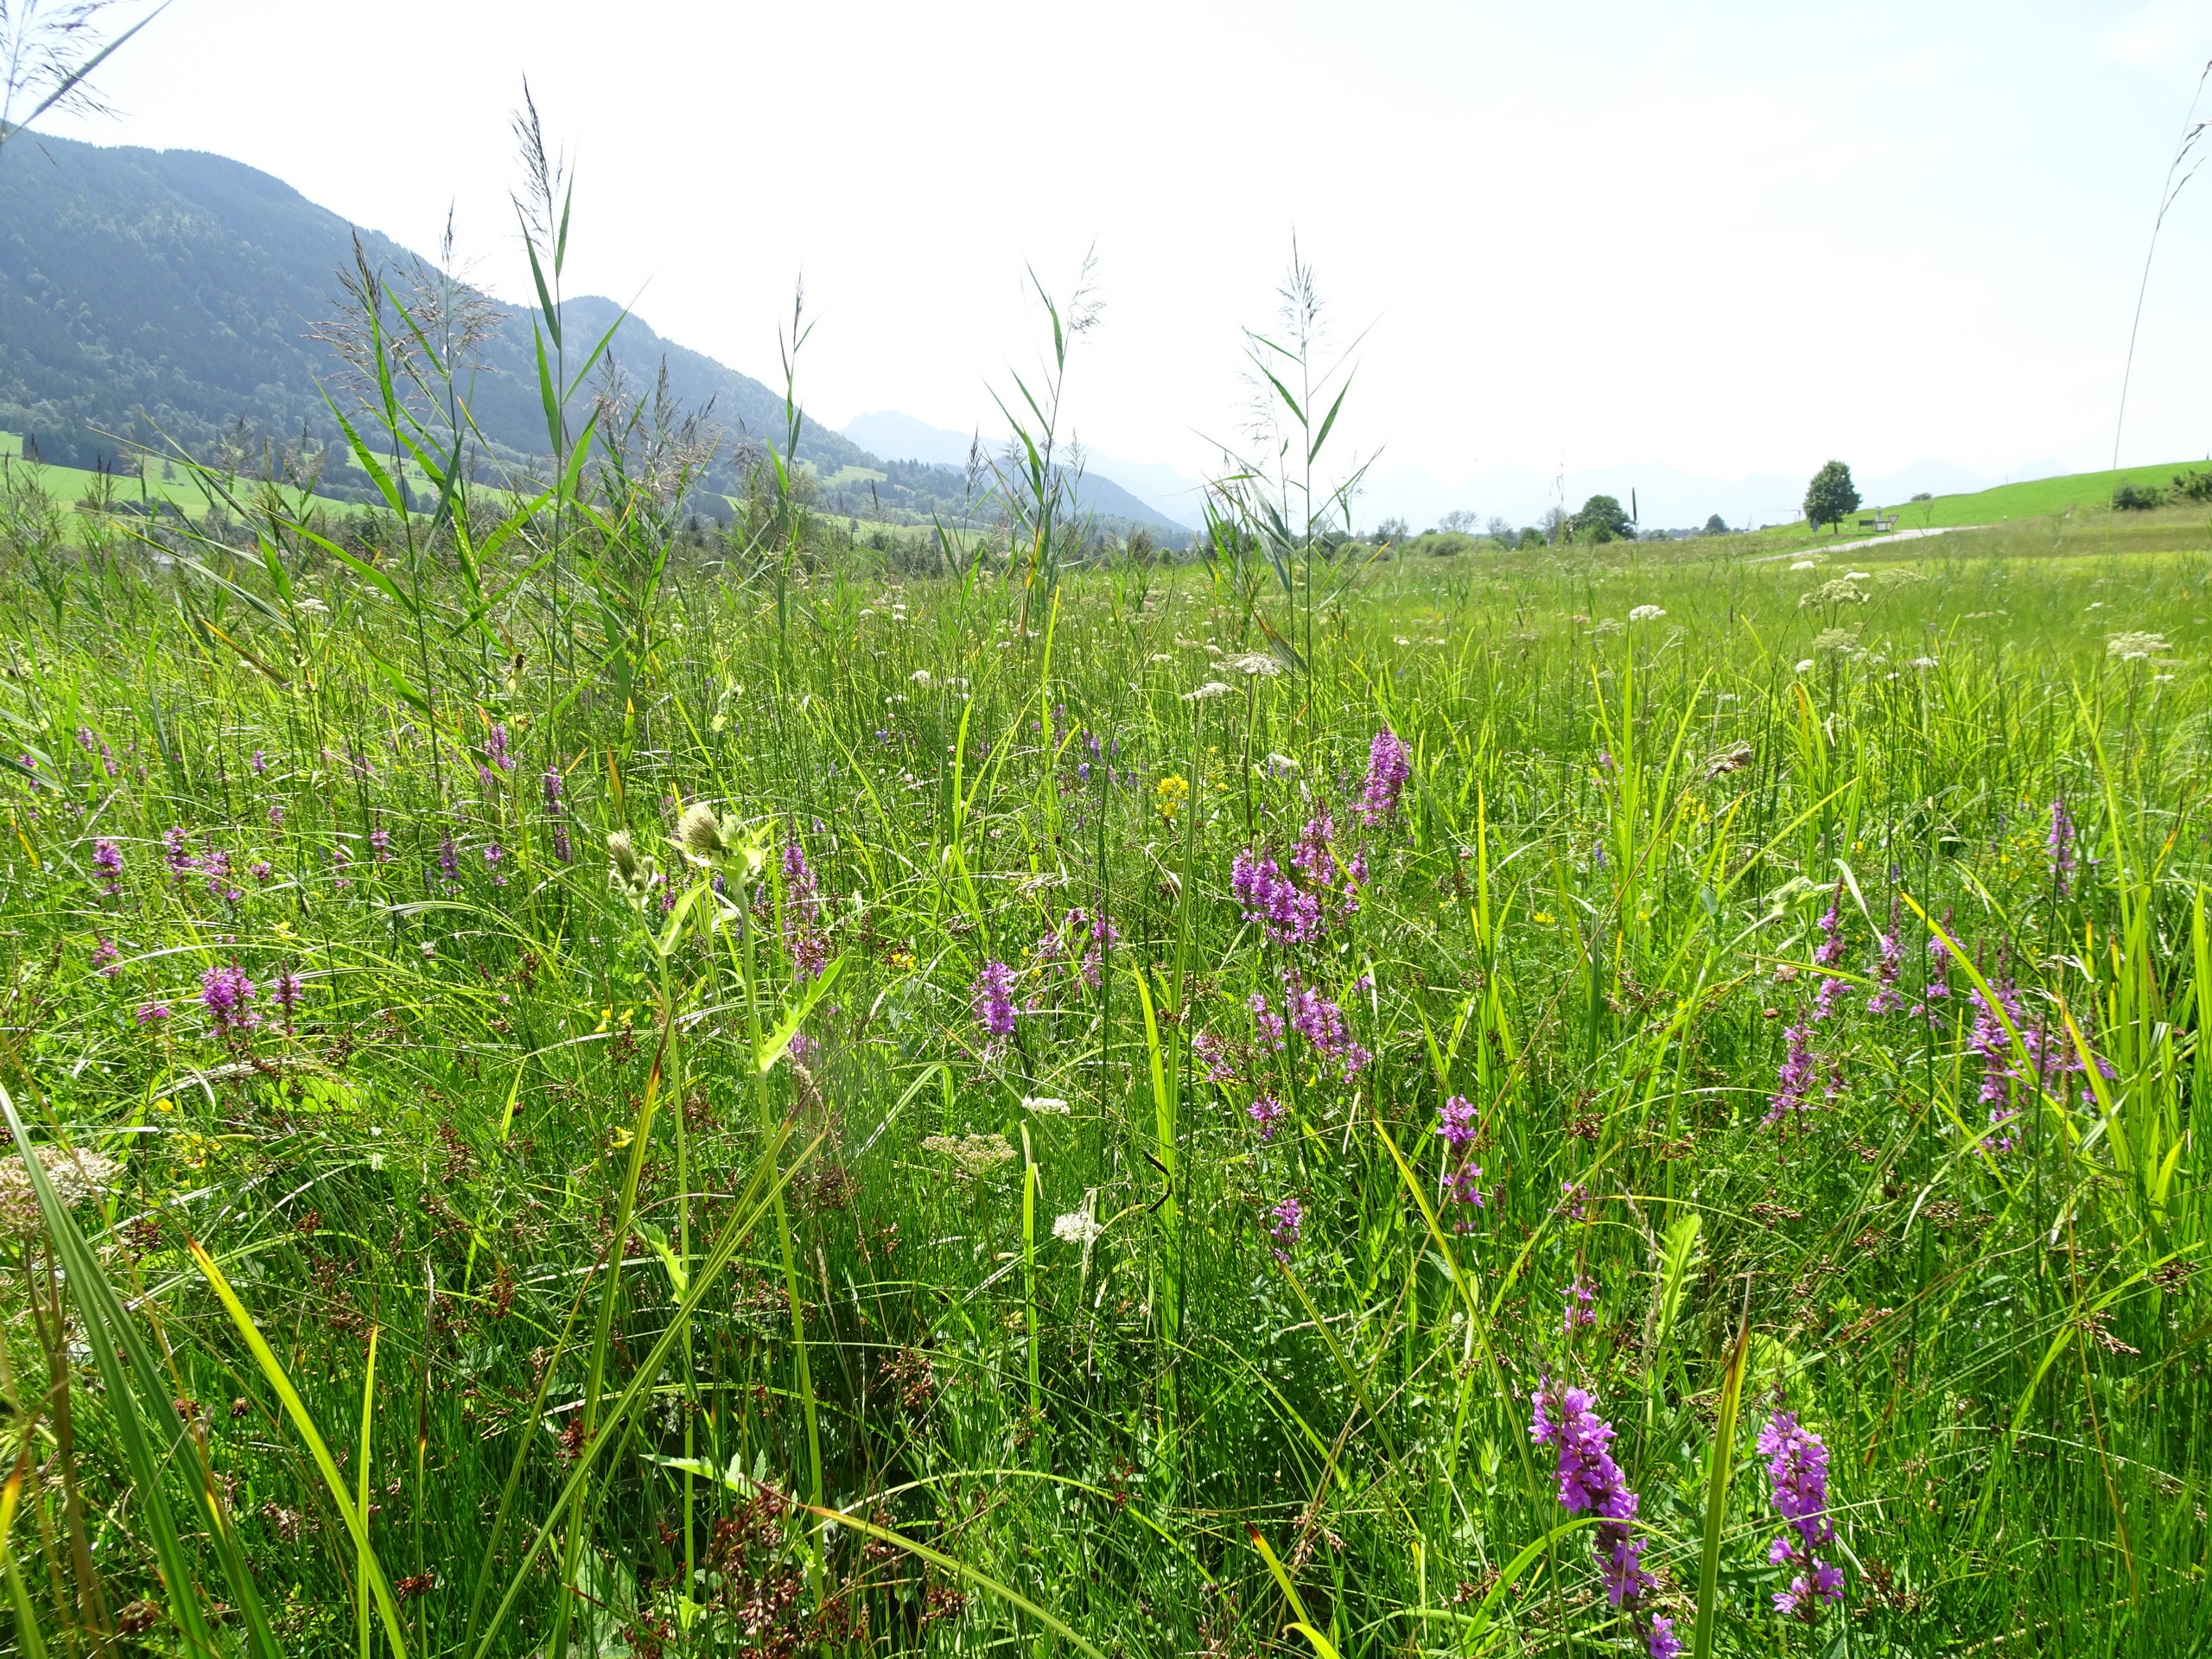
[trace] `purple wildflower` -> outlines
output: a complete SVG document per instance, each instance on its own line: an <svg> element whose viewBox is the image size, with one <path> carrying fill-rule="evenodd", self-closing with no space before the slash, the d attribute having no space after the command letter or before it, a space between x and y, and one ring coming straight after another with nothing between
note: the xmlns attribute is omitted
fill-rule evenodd
<svg viewBox="0 0 2212 1659"><path fill-rule="evenodd" d="M507 730L503 723L496 723L492 727L486 747L486 755L492 766L502 772L512 771L515 765L515 760L510 752Z"/></svg>
<svg viewBox="0 0 2212 1659"><path fill-rule="evenodd" d="M782 929L785 944L798 975L805 981L818 978L827 967L828 939L821 926L822 903L817 878L809 864L800 842L795 838L787 843L781 858L785 904Z"/></svg>
<svg viewBox="0 0 2212 1659"><path fill-rule="evenodd" d="M1262 1094L1255 1098L1248 1109L1248 1115L1253 1122L1262 1141L1271 1140L1280 1119L1284 1116L1285 1109L1280 1100L1269 1094Z"/></svg>
<svg viewBox="0 0 2212 1659"><path fill-rule="evenodd" d="M123 861L118 844L111 839L102 838L96 842L92 860L93 866L100 873L104 892L110 896L119 894Z"/></svg>
<svg viewBox="0 0 2212 1659"><path fill-rule="evenodd" d="M1655 1614L1647 1639L1648 1659L1675 1659L1682 1650L1682 1643L1675 1632L1673 1619L1666 1616Z"/></svg>
<svg viewBox="0 0 2212 1659"><path fill-rule="evenodd" d="M382 864L390 862L391 859L390 846L391 836L388 829L379 825L372 830L369 838L376 862Z"/></svg>
<svg viewBox="0 0 2212 1659"><path fill-rule="evenodd" d="M1260 1045L1273 1052L1281 1052L1286 1043L1286 1025L1281 1016L1274 1013L1267 997L1262 993L1255 991L1249 997L1247 1006L1252 1014Z"/></svg>
<svg viewBox="0 0 2212 1659"><path fill-rule="evenodd" d="M548 812L560 812L563 806L564 779L557 765L549 765L543 774L541 781L544 804Z"/></svg>
<svg viewBox="0 0 2212 1659"><path fill-rule="evenodd" d="M1897 1011L1904 1007L1904 998L1896 988L1903 961L1902 935L1893 914L1890 927L1878 937L1880 957L1873 972L1878 988L1866 1004L1869 1014L1879 1015Z"/></svg>
<svg viewBox="0 0 2212 1659"><path fill-rule="evenodd" d="M119 950L113 942L104 937L96 935L96 945L91 960L94 972L103 977L111 978L118 972L120 957Z"/></svg>
<svg viewBox="0 0 2212 1659"><path fill-rule="evenodd" d="M1287 1263L1289 1253L1297 1244L1303 1222L1303 1208L1295 1197L1286 1197L1269 1211L1268 1230L1274 1242L1273 1253L1278 1262Z"/></svg>
<svg viewBox="0 0 2212 1659"><path fill-rule="evenodd" d="M268 821L272 830L282 830L284 817L284 808L281 803L274 803L268 809Z"/></svg>
<svg viewBox="0 0 2212 1659"><path fill-rule="evenodd" d="M1281 945L1309 943L1321 931L1322 917L1319 901L1296 887L1271 857L1257 859L1249 851L1239 851L1232 861L1232 890L1243 907L1244 921L1261 921L1270 940Z"/></svg>
<svg viewBox="0 0 2212 1659"><path fill-rule="evenodd" d="M1579 1327L1593 1325L1596 1322L1594 1306L1596 1287L1586 1275L1578 1274L1561 1293L1564 1303L1563 1332L1569 1335Z"/></svg>
<svg viewBox="0 0 2212 1659"><path fill-rule="evenodd" d="M257 776L265 772L269 763L264 751L257 749L254 751L250 763L251 768Z"/></svg>
<svg viewBox="0 0 2212 1659"><path fill-rule="evenodd" d="M971 1004L976 1018L995 1043L1010 1036L1014 1029L1015 1012L1012 998L1014 978L1013 970L1004 963L995 960L988 962L971 986Z"/></svg>
<svg viewBox="0 0 2212 1659"><path fill-rule="evenodd" d="M1758 1437L1758 1450L1767 1458L1774 1507L1783 1518L1786 1529L1770 1543L1769 1558L1770 1564L1795 1563L1810 1569L1811 1578L1802 1574L1774 1599L1778 1611L1809 1618L1815 1614L1815 1601L1840 1601L1843 1590L1840 1571L1821 1561L1816 1553L1832 1543L1835 1534L1827 1514L1828 1451L1818 1435L1802 1427L1793 1413L1781 1412L1773 1415Z"/></svg>
<svg viewBox="0 0 2212 1659"><path fill-rule="evenodd" d="M1810 1014L1810 1020L1816 1023L1826 1020L1835 1010L1838 1000L1847 988L1847 982L1838 976L1825 976L1817 989Z"/></svg>
<svg viewBox="0 0 2212 1659"><path fill-rule="evenodd" d="M555 854L559 861L565 864L572 861L572 850L565 822L556 821L554 827L553 838Z"/></svg>
<svg viewBox="0 0 2212 1659"><path fill-rule="evenodd" d="M1485 1208L1485 1199L1480 1184L1484 1173L1482 1167L1470 1163L1448 1175L1446 1183L1446 1193L1451 1200L1468 1210ZM1471 1216L1463 1216L1454 1223L1454 1231L1464 1232L1471 1230L1474 1224Z"/></svg>
<svg viewBox="0 0 2212 1659"><path fill-rule="evenodd" d="M1475 1139L1477 1109L1465 1096L1454 1095L1439 1109L1439 1121L1436 1133L1445 1140L1452 1154L1459 1154Z"/></svg>
<svg viewBox="0 0 2212 1659"><path fill-rule="evenodd" d="M258 1014L250 1007L255 987L241 968L232 964L209 969L203 974L200 998L219 1034L250 1029L259 1024Z"/></svg>
<svg viewBox="0 0 2212 1659"><path fill-rule="evenodd" d="M156 1001L143 1004L137 1009L135 1017L137 1024L143 1027L157 1024L172 1017L172 1009L165 1003Z"/></svg>
<svg viewBox="0 0 2212 1659"><path fill-rule="evenodd" d="M1823 941L1812 954L1815 963L1826 967L1840 962L1845 954L1846 947L1840 912L1840 887L1819 924Z"/></svg>
<svg viewBox="0 0 2212 1659"><path fill-rule="evenodd" d="M1103 981L1105 951L1119 942L1120 935L1117 928L1103 914L1089 921L1090 935L1080 965L1079 973L1086 987L1093 990L1100 989ZM1086 919L1084 911L1077 909L1069 912L1067 925L1079 933Z"/></svg>
<svg viewBox="0 0 2212 1659"><path fill-rule="evenodd" d="M1557 1446L1558 1499L1571 1515L1591 1511L1601 1516L1594 1544L1610 1601L1616 1607L1631 1605L1655 1581L1639 1565L1644 1541L1632 1535L1629 1527L1639 1503L1608 1449L1616 1430L1594 1413L1591 1394L1577 1387L1549 1391L1541 1382L1532 1396L1531 1436L1536 1443Z"/></svg>
<svg viewBox="0 0 2212 1659"><path fill-rule="evenodd" d="M449 832L442 838L438 855L438 867L444 883L449 887L456 883L460 874L459 854L453 837Z"/></svg>
<svg viewBox="0 0 2212 1659"><path fill-rule="evenodd" d="M491 879L494 885L505 886L506 879L499 867L505 855L502 846L495 841L487 842L482 849L482 855Z"/></svg>
<svg viewBox="0 0 2212 1659"><path fill-rule="evenodd" d="M1785 1034L1789 1046L1777 1073L1777 1084L1762 1127L1782 1125L1810 1110L1808 1096L1815 1069L1815 1058L1810 1048L1811 1031L1809 1022L1790 1026Z"/></svg>
<svg viewBox="0 0 2212 1659"><path fill-rule="evenodd" d="M264 860L256 862L249 867L249 873L258 884L264 885L273 879L274 872L273 866L269 861Z"/></svg>
<svg viewBox="0 0 2212 1659"><path fill-rule="evenodd" d="M1351 1039L1343 1011L1317 987L1303 985L1295 976L1286 969L1287 1007L1290 1026L1304 1036L1319 1057L1338 1062L1346 1082L1351 1080L1373 1056Z"/></svg>
<svg viewBox="0 0 2212 1659"><path fill-rule="evenodd" d="M270 986L271 998L283 1014L287 1031L292 1030L295 1012L302 998L302 984L297 975L288 971L277 975Z"/></svg>
<svg viewBox="0 0 2212 1659"><path fill-rule="evenodd" d="M1363 791L1353 810L1370 825L1388 818L1396 809L1410 772L1410 748L1387 727L1376 733L1370 746L1370 761Z"/></svg>
<svg viewBox="0 0 2212 1659"><path fill-rule="evenodd" d="M173 876L180 879L197 868L199 861L189 852L187 831L181 826L173 826L162 836L165 861Z"/></svg>
<svg viewBox="0 0 2212 1659"><path fill-rule="evenodd" d="M1205 1081L1216 1084L1228 1084L1235 1079L1233 1058L1226 1043L1214 1033L1201 1032L1192 1040L1193 1055L1205 1068Z"/></svg>
<svg viewBox="0 0 2212 1659"><path fill-rule="evenodd" d="M1316 805L1313 817L1307 822L1291 855L1291 864L1314 886L1331 886L1338 867L1330 844L1336 835L1332 819L1325 805Z"/></svg>
<svg viewBox="0 0 2212 1659"><path fill-rule="evenodd" d="M198 862L198 868L206 874L207 891L213 895L235 905L244 894L231 884L233 857L227 849L215 849L206 854Z"/></svg>
<svg viewBox="0 0 2212 1659"><path fill-rule="evenodd" d="M2055 799L2050 805L2050 821L2046 842L2055 895L2060 898L2068 896L2076 868L2074 844L2076 836L2075 826L2063 799Z"/></svg>
<svg viewBox="0 0 2212 1659"><path fill-rule="evenodd" d="M1574 1222L1585 1222L1587 1218L1588 1192L1585 1185L1577 1181L1561 1180L1561 1198L1558 1211Z"/></svg>

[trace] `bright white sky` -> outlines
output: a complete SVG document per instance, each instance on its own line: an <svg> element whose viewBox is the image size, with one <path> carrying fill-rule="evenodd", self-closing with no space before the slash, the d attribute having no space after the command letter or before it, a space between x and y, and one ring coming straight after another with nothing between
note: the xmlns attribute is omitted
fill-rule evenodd
<svg viewBox="0 0 2212 1659"><path fill-rule="evenodd" d="M221 152L277 174L321 203L420 249L433 248L450 201L474 277L510 299L527 289L505 194L518 178L506 121L525 73L578 178L570 289L629 298L661 332L769 381L798 272L817 328L802 361L802 395L831 424L882 408L963 430L988 417L987 386L1034 362L1044 325L1022 283L1025 260L1062 291L1095 242L1103 321L1078 350L1069 390L1077 430L1097 450L1202 471L1241 404L1239 327L1267 322L1294 229L1318 271L1341 343L1366 330L1358 380L1335 446L1452 484L1486 471L1660 463L1711 478L1808 474L1833 454L1869 476L1931 456L1990 474L2107 465L2132 308L2160 183L2212 40L2212 1L1511 5L1128 0L1111 6L685 3L384 0L372 10L294 0L178 0L105 74L120 119L52 124L70 137ZM2122 459L2158 461L2212 451L2212 310L2200 302L2212 246L2212 174L2170 217L2145 311Z"/></svg>

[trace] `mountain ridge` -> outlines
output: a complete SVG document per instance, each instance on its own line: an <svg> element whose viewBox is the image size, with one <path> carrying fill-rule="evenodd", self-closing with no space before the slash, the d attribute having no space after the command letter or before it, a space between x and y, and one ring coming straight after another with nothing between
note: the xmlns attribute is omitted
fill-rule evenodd
<svg viewBox="0 0 2212 1659"><path fill-rule="evenodd" d="M390 273L413 268L419 257L381 232L354 226L270 174L208 151L102 145L29 134L0 161L0 429L21 433L45 460L86 467L111 462L123 449L179 446L202 455L239 442L283 443L304 434L326 446L326 486L365 499L370 480L351 465L324 391L345 385L346 365L321 322L340 310L340 273L353 266L355 241L373 269ZM785 399L762 382L668 338L604 296L565 299L561 314L572 339L598 340L619 319L607 354L634 391L649 391L664 365L671 397L744 440L782 440ZM892 467L826 424L803 422L797 455L817 473L828 510L907 519L958 516L972 506L962 470ZM471 415L492 448L485 461L517 469L542 460L548 446L536 370L535 308L502 307L464 389ZM1179 533L1182 527L1109 485L1083 503L1109 523ZM742 493L742 471L726 458L704 480L717 497ZM833 494L837 479L866 474L865 480Z"/></svg>

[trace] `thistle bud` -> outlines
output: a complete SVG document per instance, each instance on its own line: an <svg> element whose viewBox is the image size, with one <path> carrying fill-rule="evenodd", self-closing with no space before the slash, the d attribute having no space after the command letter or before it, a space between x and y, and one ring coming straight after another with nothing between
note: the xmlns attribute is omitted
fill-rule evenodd
<svg viewBox="0 0 2212 1659"><path fill-rule="evenodd" d="M687 808L677 823L675 840L684 855L703 863L716 861L728 855L732 849L725 839L715 811L702 802Z"/></svg>
<svg viewBox="0 0 2212 1659"><path fill-rule="evenodd" d="M609 834L607 838L607 847L613 864L613 874L626 884L635 878L639 869L639 860L627 832L617 830Z"/></svg>

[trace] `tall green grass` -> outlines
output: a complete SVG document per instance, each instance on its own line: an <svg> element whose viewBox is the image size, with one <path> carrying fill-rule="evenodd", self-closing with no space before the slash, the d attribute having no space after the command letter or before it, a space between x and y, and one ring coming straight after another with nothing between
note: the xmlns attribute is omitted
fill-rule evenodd
<svg viewBox="0 0 2212 1659"><path fill-rule="evenodd" d="M374 537L240 499L226 533L173 523L0 549L4 1083L18 1150L111 1160L7 1211L5 1578L17 1651L583 1652L1601 1653L1643 1643L1655 1614L1708 1652L2190 1652L2204 1648L2205 1181L2194 1120L2212 963L2203 895L2212 761L2201 552L2006 558L1976 543L1877 580L1742 563L1711 543L1375 564L1328 535L1314 384L1274 371L1290 448L1229 482L1204 564L1084 566L1035 431L1001 538L950 540L938 580L871 571L791 497L723 544L685 541L645 429L550 416L570 462L528 499L472 480L464 409L388 391L358 452L373 476L394 451L435 487L392 499ZM1540 1380L1586 1386L1611 1424L1655 1590L1618 1613L1529 1423ZM1845 1601L1787 1620L1757 1427L1786 1408L1825 1439ZM1287 859L1325 807L1332 830L1299 882L1330 912L1318 941L1272 944L1230 890L1240 852ZM1286 973L1338 1006L1363 1065L1269 1041L1249 1000L1283 1013ZM1817 1064L1802 1119L1765 1125L1790 1027L1810 1025ZM1413 751L1395 805L1354 810L1383 728ZM1453 1187L1439 1110L1470 1103L1479 1205ZM202 988L236 967L257 1023L222 1025ZM978 1020L989 963L1011 974L1012 1033ZM1050 381L1019 412L1052 430L1065 308ZM1888 937L1901 1007L1874 1013Z"/></svg>

